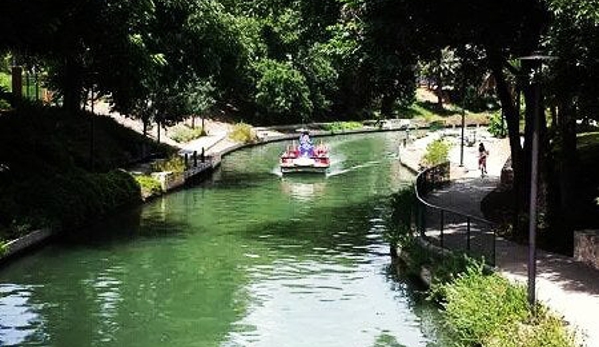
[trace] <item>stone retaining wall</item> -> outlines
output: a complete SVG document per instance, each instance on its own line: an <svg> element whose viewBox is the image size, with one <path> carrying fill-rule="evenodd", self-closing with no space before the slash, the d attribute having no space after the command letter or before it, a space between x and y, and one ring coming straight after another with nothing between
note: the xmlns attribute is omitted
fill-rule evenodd
<svg viewBox="0 0 599 347"><path fill-rule="evenodd" d="M7 258L15 255L48 239L52 235L52 231L49 229L41 229L30 233L15 240L10 241L5 245L4 250L0 255L0 262Z"/></svg>
<svg viewBox="0 0 599 347"><path fill-rule="evenodd" d="M599 230L581 230L574 232L574 258L578 261L580 261L590 265L599 270Z"/></svg>

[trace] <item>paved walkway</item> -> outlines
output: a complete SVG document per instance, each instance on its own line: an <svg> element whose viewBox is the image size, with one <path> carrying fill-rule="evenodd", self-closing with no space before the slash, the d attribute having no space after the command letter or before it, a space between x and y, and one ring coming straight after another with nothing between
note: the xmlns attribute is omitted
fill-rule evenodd
<svg viewBox="0 0 599 347"><path fill-rule="evenodd" d="M565 256L539 251L537 267L537 296L540 301L562 316L580 335L586 347L599 347L599 271ZM483 137L483 141L491 152L488 161L488 176L481 178L477 169L476 146L465 151L464 169L456 169L459 164L459 147L450 151L450 160L452 164L452 183L443 189L437 190L428 195L427 199L430 203L474 216L482 218L480 207L481 200L498 185L501 169L509 154L509 145L506 140L498 141ZM505 240L501 238L496 238L496 263L498 272L510 279L523 284L527 284L527 269L528 247ZM444 231L443 242L446 247L461 250L466 250L466 237L467 221L462 217L449 214L444 216ZM476 255L492 256L493 235L491 226L474 218L471 222L471 252ZM429 212L427 216L427 235L440 242L440 214ZM409 146L425 147L426 139L421 142L416 141Z"/></svg>
<svg viewBox="0 0 599 347"><path fill-rule="evenodd" d="M195 150L199 156L203 148L206 156L213 152L212 149L219 143L227 138L227 132L222 131L212 134L206 135L191 141L183 145L182 146L179 152L182 155L187 154L191 156Z"/></svg>

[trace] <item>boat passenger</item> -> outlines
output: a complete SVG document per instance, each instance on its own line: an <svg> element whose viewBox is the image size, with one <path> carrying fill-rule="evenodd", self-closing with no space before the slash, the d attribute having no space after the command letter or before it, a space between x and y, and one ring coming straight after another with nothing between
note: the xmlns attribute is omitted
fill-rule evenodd
<svg viewBox="0 0 599 347"><path fill-rule="evenodd" d="M314 155L314 150L311 139L310 139L308 131L304 131L300 137L299 141L300 145L300 155L303 156L308 156L310 157Z"/></svg>

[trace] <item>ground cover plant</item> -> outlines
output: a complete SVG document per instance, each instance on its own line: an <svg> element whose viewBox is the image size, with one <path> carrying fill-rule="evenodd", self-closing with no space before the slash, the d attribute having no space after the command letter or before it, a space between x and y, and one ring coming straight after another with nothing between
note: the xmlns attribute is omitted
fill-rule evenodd
<svg viewBox="0 0 599 347"><path fill-rule="evenodd" d="M118 169L149 154L169 151L165 146L157 145L131 130L122 127L107 116L92 116L88 113L68 114L62 109L24 104L16 110L0 113L0 238L11 239L42 227L50 227L58 229L68 229L88 223L120 207L141 201L140 186L130 174ZM92 119L94 130L93 161L90 156L90 146Z"/></svg>

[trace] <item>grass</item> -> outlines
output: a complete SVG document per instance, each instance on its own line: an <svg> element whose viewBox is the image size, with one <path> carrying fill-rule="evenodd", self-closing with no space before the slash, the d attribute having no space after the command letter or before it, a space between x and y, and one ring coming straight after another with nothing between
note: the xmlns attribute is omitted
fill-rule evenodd
<svg viewBox="0 0 599 347"><path fill-rule="evenodd" d="M436 122L448 126L461 126L462 109L453 105L447 105L443 110L439 110L436 104L424 101L418 101L407 108L400 109L398 112L400 118L407 118L412 119L423 125ZM487 125L491 117L499 111L491 111L475 113L474 112L466 111L465 116L465 121L466 125Z"/></svg>

